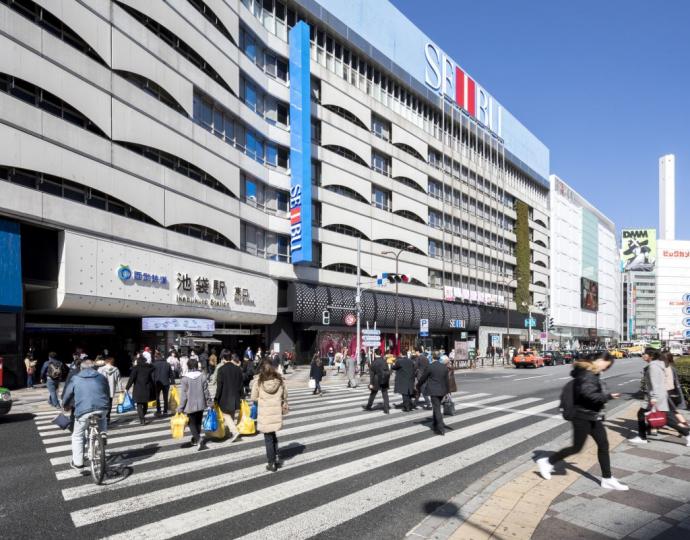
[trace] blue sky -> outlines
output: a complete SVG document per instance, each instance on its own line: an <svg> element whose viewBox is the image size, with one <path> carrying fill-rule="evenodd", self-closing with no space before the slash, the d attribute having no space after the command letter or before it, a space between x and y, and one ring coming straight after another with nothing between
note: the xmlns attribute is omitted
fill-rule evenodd
<svg viewBox="0 0 690 540"><path fill-rule="evenodd" d="M551 149L551 172L560 176L615 222L617 227L658 227L658 157L666 153L676 153L676 238L690 239L690 218L684 209L690 197L690 0L480 0L391 0L395 5Z"/></svg>

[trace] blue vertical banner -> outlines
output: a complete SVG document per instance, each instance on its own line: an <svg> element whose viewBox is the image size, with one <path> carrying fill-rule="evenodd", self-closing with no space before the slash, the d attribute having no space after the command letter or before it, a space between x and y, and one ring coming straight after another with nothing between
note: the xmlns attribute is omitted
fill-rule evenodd
<svg viewBox="0 0 690 540"><path fill-rule="evenodd" d="M289 32L290 115L290 166L291 172L290 211L291 259L293 264L312 262L312 197L311 164L311 102L310 79L310 34L309 27L304 21L300 21Z"/></svg>
<svg viewBox="0 0 690 540"><path fill-rule="evenodd" d="M20 229L18 223L2 220L0 220L0 311L5 311L16 312L21 310L23 305L22 297L21 252L21 244Z"/></svg>

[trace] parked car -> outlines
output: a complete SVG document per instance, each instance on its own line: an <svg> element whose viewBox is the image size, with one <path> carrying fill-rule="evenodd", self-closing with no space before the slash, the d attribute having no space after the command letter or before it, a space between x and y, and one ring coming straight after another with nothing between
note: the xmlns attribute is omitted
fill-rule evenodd
<svg viewBox="0 0 690 540"><path fill-rule="evenodd" d="M536 368L540 367L544 367L544 358L536 354L532 351L526 351L526 352L517 354L514 358L513 362L516 368L523 367L532 367Z"/></svg>
<svg viewBox="0 0 690 540"><path fill-rule="evenodd" d="M0 386L0 415L4 415L9 413L11 409L12 405L12 399L10 391L6 388Z"/></svg>
<svg viewBox="0 0 690 540"><path fill-rule="evenodd" d="M543 355L544 364L548 366L554 366L559 364L562 365L566 363L564 356L558 351L552 350L543 352L542 357Z"/></svg>
<svg viewBox="0 0 690 540"><path fill-rule="evenodd" d="M563 360L564 358L565 363L572 364L573 360L576 359L576 352L567 350L562 352Z"/></svg>

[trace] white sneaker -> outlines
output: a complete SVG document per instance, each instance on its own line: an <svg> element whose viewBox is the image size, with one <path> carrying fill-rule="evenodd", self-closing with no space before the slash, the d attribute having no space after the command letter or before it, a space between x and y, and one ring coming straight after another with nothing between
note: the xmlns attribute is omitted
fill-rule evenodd
<svg viewBox="0 0 690 540"><path fill-rule="evenodd" d="M623 484L615 478L611 477L612 478L602 478L601 483L601 488L622 491L626 491L630 489L627 485Z"/></svg>
<svg viewBox="0 0 690 540"><path fill-rule="evenodd" d="M549 462L548 458L544 457L537 460L537 464L539 468L540 475L546 480L551 480L551 475L553 471L553 466Z"/></svg>
<svg viewBox="0 0 690 540"><path fill-rule="evenodd" d="M690 447L690 435L686 436L686 446L689 447Z"/></svg>
<svg viewBox="0 0 690 540"><path fill-rule="evenodd" d="M643 439L638 436L628 440L628 442L635 444L648 444L648 441L645 439Z"/></svg>

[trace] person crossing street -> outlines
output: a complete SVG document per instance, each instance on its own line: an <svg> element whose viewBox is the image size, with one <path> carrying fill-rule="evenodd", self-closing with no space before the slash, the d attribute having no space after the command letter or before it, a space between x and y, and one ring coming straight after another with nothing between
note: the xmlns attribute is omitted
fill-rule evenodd
<svg viewBox="0 0 690 540"><path fill-rule="evenodd" d="M389 414L389 395L388 395L390 376L390 372L389 367L385 359L380 354L377 350L377 354L370 367L370 382L369 386L370 394L367 405L362 406L364 410L372 410L373 404L377 393L381 391L383 402L383 410L384 414Z"/></svg>
<svg viewBox="0 0 690 540"><path fill-rule="evenodd" d="M445 435L447 427L444 422L441 406L442 399L449 393L448 376L448 370L446 366L439 361L438 353L435 353L432 361L425 369L418 381L418 388L421 393L421 387L426 384L427 391L431 399L433 414L432 428L437 435Z"/></svg>
<svg viewBox="0 0 690 540"><path fill-rule="evenodd" d="M239 415L241 401L244 396L244 386L245 376L241 366L239 357L235 354L231 355L225 351L222 356L223 361L229 356L230 361L222 365L217 374L217 385L215 397L215 402L219 407L232 436L230 442L236 441L240 435L236 422Z"/></svg>
<svg viewBox="0 0 690 540"><path fill-rule="evenodd" d="M401 394L403 400L401 409L405 412L412 412L412 397L415 391L415 370L414 361L406 355L398 357L392 367L396 372L394 387L395 393Z"/></svg>

